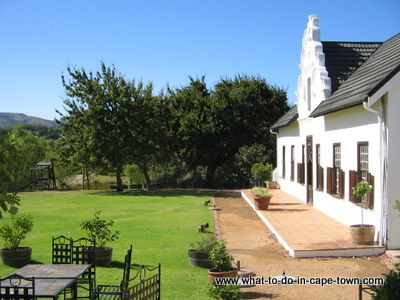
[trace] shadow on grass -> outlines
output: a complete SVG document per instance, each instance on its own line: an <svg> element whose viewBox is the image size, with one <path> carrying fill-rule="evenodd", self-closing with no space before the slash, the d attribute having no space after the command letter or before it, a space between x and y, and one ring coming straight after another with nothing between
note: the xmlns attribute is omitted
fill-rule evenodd
<svg viewBox="0 0 400 300"><path fill-rule="evenodd" d="M201 197L211 195L209 194L213 192L211 190L207 191L203 190L199 191L195 190L166 190L158 191L138 190L130 190L126 191L119 192L113 191L96 191L87 194L90 195L94 195L117 196L146 196L169 197L182 197L186 196Z"/></svg>
<svg viewBox="0 0 400 300"><path fill-rule="evenodd" d="M272 299L277 298L280 296L276 294L270 294L259 292L252 292L248 291L250 292L242 292L241 300L242 299L261 299L259 298L266 299Z"/></svg>
<svg viewBox="0 0 400 300"><path fill-rule="evenodd" d="M111 267L116 268L118 268L123 269L125 265L123 262L117 261L112 261L111 263Z"/></svg>

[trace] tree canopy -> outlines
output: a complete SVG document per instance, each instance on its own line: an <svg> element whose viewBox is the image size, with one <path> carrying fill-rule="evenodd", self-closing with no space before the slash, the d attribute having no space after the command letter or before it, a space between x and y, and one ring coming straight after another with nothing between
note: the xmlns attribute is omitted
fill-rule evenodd
<svg viewBox="0 0 400 300"><path fill-rule="evenodd" d="M62 79L67 98L64 102L67 114L61 116L60 124L64 132L64 136L66 151L75 162L84 168L95 167L109 168L115 171L117 184L117 190L122 190L122 182L121 177L124 165L133 162L141 167L147 180L149 178L146 173L148 156L157 150L156 140L159 126L153 126L157 121L155 114L155 107L152 102L154 100L151 84L145 85L141 82L129 81L116 71L114 66L108 67L101 63L101 71L95 73L87 72L83 69L67 69L70 77L68 82L63 75Z"/></svg>
<svg viewBox="0 0 400 300"><path fill-rule="evenodd" d="M257 144L261 144L269 148L275 147L274 139L271 135L269 128L288 108L286 94L282 89L268 85L266 81L259 77L245 76L237 76L233 79L224 79L217 83L213 90L207 88L204 78L198 79L191 78L187 86L180 89L170 90L170 95L172 111L173 135L175 143L175 150L186 163L193 167L200 165L207 167L206 180L207 186L213 186L215 173L218 167L234 157L242 146Z"/></svg>
<svg viewBox="0 0 400 300"><path fill-rule="evenodd" d="M185 168L187 174L191 172L198 178L203 167L205 171L205 185L213 187L217 170L239 170L239 164L234 163L244 146L258 145L256 152L258 157L265 155L265 163L274 163L275 138L269 131L270 126L288 110L286 92L282 89L268 84L264 78L243 75L230 79L222 79L211 88L206 85L204 77L195 79L190 77L188 85L178 88L167 87L167 91L154 96L152 84L145 84L127 79L116 71L114 66L108 67L101 62L101 70L94 73L83 69L68 68L68 79L63 75L62 80L66 93L66 114L61 116L59 122L63 131L63 151L71 163L84 169L102 168L115 171L118 190L122 189L121 175L125 165L134 164L139 167L147 184L151 184L151 170L171 168L179 172ZM242 160L241 167L250 163Z"/></svg>

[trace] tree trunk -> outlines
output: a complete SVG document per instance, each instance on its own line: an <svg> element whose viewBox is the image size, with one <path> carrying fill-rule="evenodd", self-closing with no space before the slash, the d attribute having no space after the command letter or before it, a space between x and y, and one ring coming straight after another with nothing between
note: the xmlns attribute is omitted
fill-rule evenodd
<svg viewBox="0 0 400 300"><path fill-rule="evenodd" d="M213 165L209 165L207 166L206 179L206 186L210 188L213 188L214 186L214 178L217 168L217 167Z"/></svg>
<svg viewBox="0 0 400 300"><path fill-rule="evenodd" d="M86 166L86 179L87 189L90 190L90 181L89 170Z"/></svg>
<svg viewBox="0 0 400 300"><path fill-rule="evenodd" d="M85 190L85 172L86 168L84 166L82 173L82 189Z"/></svg>
<svg viewBox="0 0 400 300"><path fill-rule="evenodd" d="M146 182L147 187L149 188L151 184L151 182L148 172L146 164L139 164L139 166L142 172Z"/></svg>
<svg viewBox="0 0 400 300"><path fill-rule="evenodd" d="M122 167L117 167L116 170L116 175L117 189L115 189L119 192L123 191L122 180Z"/></svg>

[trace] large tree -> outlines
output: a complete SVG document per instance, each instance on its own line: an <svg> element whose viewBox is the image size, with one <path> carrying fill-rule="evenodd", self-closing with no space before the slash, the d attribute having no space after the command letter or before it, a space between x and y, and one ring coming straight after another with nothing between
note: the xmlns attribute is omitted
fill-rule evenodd
<svg viewBox="0 0 400 300"><path fill-rule="evenodd" d="M161 112L158 103L158 97L154 97L152 84L137 83L133 80L127 80L112 67L107 67L102 63L100 72L88 73L83 69L67 69L70 77L69 81L62 77L64 87L68 98L64 102L66 106L67 114L62 116L60 123L64 131L64 142L66 151L70 158L84 167L96 167L111 168L116 173L117 190L122 190L122 181L121 177L124 165L134 163L140 167L149 185L150 179L148 172L149 162L157 157L160 150L159 141L163 136L161 128Z"/></svg>
<svg viewBox="0 0 400 300"><path fill-rule="evenodd" d="M166 132L166 127L169 121L169 114L166 108L163 97L159 96L153 96L153 87L151 84L145 85L139 83L136 90L135 98L132 104L131 115L128 122L128 141L129 161L137 165L143 174L147 185L151 184L149 172L151 168L158 164L164 164L169 155L167 147Z"/></svg>
<svg viewBox="0 0 400 300"><path fill-rule="evenodd" d="M115 172L118 190L122 190L122 177L123 167L127 160L128 155L126 143L127 139L126 135L129 116L130 104L134 85L117 72L114 67L107 67L101 62L101 71L88 73L83 69L67 68L70 78L68 82L63 75L62 80L68 98L64 102L67 114L62 116L60 123L63 129L67 143L75 157L83 166L92 165L112 168Z"/></svg>
<svg viewBox="0 0 400 300"><path fill-rule="evenodd" d="M223 79L215 85L213 91L207 88L204 78L198 79L190 78L190 84L180 89L170 90L170 102L172 113L172 143L182 159L190 166L194 168L200 165L206 167L206 185L212 187L216 170L227 161L233 158L240 148L245 145L262 144L272 149L276 146L269 130L270 126L282 115L287 111L288 107L286 93L283 89L270 85L263 79L259 77L237 76L233 79Z"/></svg>

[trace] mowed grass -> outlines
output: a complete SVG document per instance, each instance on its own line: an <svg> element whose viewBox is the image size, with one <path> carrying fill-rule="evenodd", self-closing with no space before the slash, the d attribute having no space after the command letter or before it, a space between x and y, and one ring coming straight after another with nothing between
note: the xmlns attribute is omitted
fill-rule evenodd
<svg viewBox="0 0 400 300"><path fill-rule="evenodd" d="M210 199L210 193L185 191L147 192L140 191L123 193L107 192L49 192L21 193L22 204L19 212L32 215L34 220L34 229L20 246L28 246L33 248L32 259L34 263L51 263L51 237L63 235L79 238L86 234L79 228L82 221L91 218L96 211L102 211L101 216L106 219L115 221L114 229L120 231L120 238L108 246L113 247L113 267L107 268L97 267L97 284L119 284L122 277L122 266L125 254L131 243L133 247L132 264L156 265L161 262L161 273L162 299L209 299L207 292L207 269L189 267L187 253L190 243L200 239L207 233L198 233L197 229L201 224L210 223L209 232L213 232L213 220L212 211L203 205L204 201ZM4 277L16 270L1 263L0 268L0 277ZM0 226L8 221L10 216L6 215L0 221Z"/></svg>

